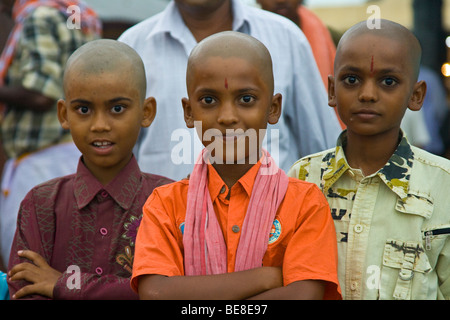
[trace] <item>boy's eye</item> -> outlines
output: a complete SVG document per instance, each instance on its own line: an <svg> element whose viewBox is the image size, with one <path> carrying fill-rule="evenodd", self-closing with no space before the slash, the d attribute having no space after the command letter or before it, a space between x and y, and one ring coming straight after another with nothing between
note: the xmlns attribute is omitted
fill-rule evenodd
<svg viewBox="0 0 450 320"><path fill-rule="evenodd" d="M112 112L115 113L122 113L124 111L125 107L122 105L116 105L112 107Z"/></svg>
<svg viewBox="0 0 450 320"><path fill-rule="evenodd" d="M398 82L394 79L389 77L384 79L383 78L382 83L387 86L392 86L396 84Z"/></svg>
<svg viewBox="0 0 450 320"><path fill-rule="evenodd" d="M201 100L199 100L205 104L211 104L215 102L215 99L213 97L209 96L204 96L206 97L201 98Z"/></svg>
<svg viewBox="0 0 450 320"><path fill-rule="evenodd" d="M85 106L81 106L77 108L78 112L81 114L87 114L89 111L89 107Z"/></svg>
<svg viewBox="0 0 450 320"><path fill-rule="evenodd" d="M241 97L240 100L242 102L248 104L246 103L250 103L254 101L256 99L252 96L248 95L245 95Z"/></svg>
<svg viewBox="0 0 450 320"><path fill-rule="evenodd" d="M358 80L356 76L349 75L351 76L347 76L343 79L344 83L349 84L355 84L359 81Z"/></svg>

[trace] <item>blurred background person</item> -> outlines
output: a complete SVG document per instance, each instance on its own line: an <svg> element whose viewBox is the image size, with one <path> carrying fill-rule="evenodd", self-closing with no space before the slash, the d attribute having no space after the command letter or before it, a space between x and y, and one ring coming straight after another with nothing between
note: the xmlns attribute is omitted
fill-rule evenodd
<svg viewBox="0 0 450 320"><path fill-rule="evenodd" d="M270 11L284 16L292 21L301 28L311 46L312 51L326 89L328 88L328 76L333 74L334 59L336 52L336 46L330 32L327 27L316 14L303 5L303 0L256 0L262 9ZM336 111L341 127L345 129L345 126L339 117Z"/></svg>
<svg viewBox="0 0 450 320"><path fill-rule="evenodd" d="M61 128L56 114L56 101L63 96L62 77L66 61L73 51L83 44L101 36L101 23L96 13L81 0L0 0L0 7L2 14L11 17L13 24L0 58L0 69L1 141L7 158L2 175L2 192L0 196L0 232L1 254L3 265L7 265L11 243L15 230L19 204L30 189L37 184L55 177L75 172L80 153L73 144L69 132Z"/></svg>

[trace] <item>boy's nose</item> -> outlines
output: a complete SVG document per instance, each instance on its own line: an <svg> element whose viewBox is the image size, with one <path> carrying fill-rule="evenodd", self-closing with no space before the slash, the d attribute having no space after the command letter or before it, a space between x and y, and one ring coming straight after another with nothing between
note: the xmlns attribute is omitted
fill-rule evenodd
<svg viewBox="0 0 450 320"><path fill-rule="evenodd" d="M378 97L377 92L377 86L375 82L376 81L366 81L361 85L359 93L359 100L363 102L372 102L377 101Z"/></svg>
<svg viewBox="0 0 450 320"><path fill-rule="evenodd" d="M93 116L93 120L91 124L91 131L100 132L107 131L111 130L110 125L108 121L106 116L101 113L98 113Z"/></svg>
<svg viewBox="0 0 450 320"><path fill-rule="evenodd" d="M224 125L229 126L239 121L239 120L236 108L233 103L229 102L224 102L220 107L217 122Z"/></svg>

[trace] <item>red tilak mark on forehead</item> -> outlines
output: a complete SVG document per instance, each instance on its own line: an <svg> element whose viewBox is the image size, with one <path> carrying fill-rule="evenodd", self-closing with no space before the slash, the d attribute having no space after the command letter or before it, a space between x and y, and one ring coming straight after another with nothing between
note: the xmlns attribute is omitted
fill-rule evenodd
<svg viewBox="0 0 450 320"><path fill-rule="evenodd" d="M228 83L227 78L225 78L224 83L225 89L228 89Z"/></svg>
<svg viewBox="0 0 450 320"><path fill-rule="evenodd" d="M371 61L370 72L373 73L374 69L374 58L372 55Z"/></svg>

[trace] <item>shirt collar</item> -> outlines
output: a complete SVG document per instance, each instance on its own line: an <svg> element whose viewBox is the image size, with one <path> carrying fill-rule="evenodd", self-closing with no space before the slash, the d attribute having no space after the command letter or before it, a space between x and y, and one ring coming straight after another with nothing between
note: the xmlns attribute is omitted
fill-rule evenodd
<svg viewBox="0 0 450 320"><path fill-rule="evenodd" d="M384 167L379 170L371 176L378 175L385 184L404 201L406 199L409 191L410 178L413 165L414 155L411 146L403 132L404 131L400 131L400 141L397 148ZM322 177L322 185L325 195L328 190L347 170L351 169L346 159L344 151L344 147L347 142L347 133L345 129L340 135L337 141L337 145L334 151L326 154L322 161L323 174Z"/></svg>
<svg viewBox="0 0 450 320"><path fill-rule="evenodd" d="M215 200L214 199L219 196L221 190L224 186L226 187L225 183L212 165L208 163L208 186L211 198L211 199ZM236 183L241 185L249 197L251 196L252 191L256 177L256 176L261 165L261 159L256 164L251 167Z"/></svg>
<svg viewBox="0 0 450 320"><path fill-rule="evenodd" d="M147 36L148 39L159 33L168 33L173 37L184 44L187 47L192 48L197 44L191 32L186 26L174 1L171 1L163 12L160 12L161 16L153 29ZM244 5L240 0L231 0L233 19L232 29L236 31L244 31L244 26L249 26L248 17L248 10L245 10Z"/></svg>
<svg viewBox="0 0 450 320"><path fill-rule="evenodd" d="M141 187L141 172L134 155L129 162L113 180L108 185L104 186L99 182L84 164L81 156L79 161L74 183L74 194L77 204L79 210L86 206L100 193L106 192L109 196L113 198L116 203L125 210L129 209L133 203L136 195L139 191Z"/></svg>

